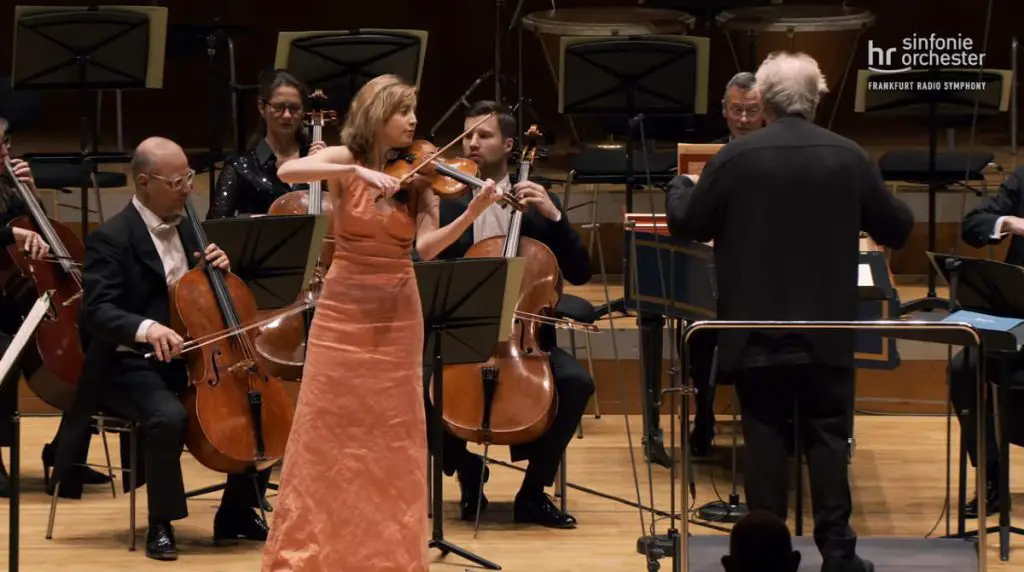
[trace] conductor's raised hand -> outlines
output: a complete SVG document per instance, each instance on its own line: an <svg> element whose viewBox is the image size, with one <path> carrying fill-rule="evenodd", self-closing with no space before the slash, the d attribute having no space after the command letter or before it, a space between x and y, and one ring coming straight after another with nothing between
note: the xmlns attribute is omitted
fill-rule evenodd
<svg viewBox="0 0 1024 572"><path fill-rule="evenodd" d="M491 179L487 179L483 187L475 195L467 208L476 216L482 214L488 207L496 202L501 198L503 193L499 190L495 182Z"/></svg>
<svg viewBox="0 0 1024 572"><path fill-rule="evenodd" d="M147 329L145 336L147 342L153 347L156 358L161 361L168 362L181 353L184 340L178 333L171 329L158 323L153 322Z"/></svg>
<svg viewBox="0 0 1024 572"><path fill-rule="evenodd" d="M357 175L365 181L381 190L385 197L389 198L400 190L400 183L399 179L385 173L359 166L357 168Z"/></svg>
<svg viewBox="0 0 1024 572"><path fill-rule="evenodd" d="M516 184L513 189L517 199L522 203L526 205L532 205L537 209L539 213L551 220L557 220L560 214L559 210L552 201L549 194L543 187L536 183L531 181L525 181Z"/></svg>
<svg viewBox="0 0 1024 572"><path fill-rule="evenodd" d="M225 252L216 245L212 243L206 247L204 255L202 258L204 262L211 265L214 267L224 271L230 271L230 262ZM197 259L201 256L199 252L195 252L194 255Z"/></svg>

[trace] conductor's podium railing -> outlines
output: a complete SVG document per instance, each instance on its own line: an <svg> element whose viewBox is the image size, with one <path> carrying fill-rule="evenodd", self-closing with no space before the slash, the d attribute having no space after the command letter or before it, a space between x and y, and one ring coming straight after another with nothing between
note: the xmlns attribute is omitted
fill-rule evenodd
<svg viewBox="0 0 1024 572"><path fill-rule="evenodd" d="M633 267L627 276L629 283L624 289L624 305L632 311L665 315L669 318L691 321L717 319L717 287L715 279L713 242L703 243L675 239L670 235L664 214L626 213L624 224ZM884 250L866 236L861 236L858 274L859 320L893 319L899 316L900 301ZM876 332L857 331L856 350L856 366L863 368L891 370L899 366L900 362L895 339L885 337Z"/></svg>
<svg viewBox="0 0 1024 572"><path fill-rule="evenodd" d="M699 321L690 324L684 331L681 371L687 371L686 355L692 336L702 330L723 330L730 329L751 331L790 330L823 331L850 330L890 338L977 348L979 356L992 349L1020 347L1020 340L1002 331L990 331L964 321L952 321L952 316L941 321L882 320L876 321ZM670 536L672 547L673 570L688 572L689 536L689 520L681 517L681 526L677 529L675 511L672 509L669 526ZM685 430L687 419L681 415L679 427L674 426L678 411L689 411L688 397L695 393L690 376L672 376L684 384L666 388L662 394L681 395L682 401L679 408L672 407L673 433L679 429L681 451L688 450L689 431ZM977 490L986 491L986 417L980 414L976 419L977 468L975 473ZM974 371L977 391L976 397L979 410L987 410L987 384L980 381L985 379L985 360L976 360ZM987 531L985 526L979 526L977 533L977 571L987 572ZM978 514L987 514L986 495L978 494ZM688 457L683 455L683 464L678 474L689 475ZM682 498L686 498L687 479L680 479ZM950 507L950 486L947 478L946 501ZM673 464L672 479L674 488L676 472ZM997 347L989 347L990 341ZM947 510L947 521L951 514Z"/></svg>

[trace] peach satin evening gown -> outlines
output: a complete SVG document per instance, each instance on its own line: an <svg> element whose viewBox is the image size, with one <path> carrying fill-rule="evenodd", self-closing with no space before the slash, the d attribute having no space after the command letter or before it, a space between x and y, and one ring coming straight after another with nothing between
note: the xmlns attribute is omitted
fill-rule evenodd
<svg viewBox="0 0 1024 572"><path fill-rule="evenodd" d="M263 572L416 572L428 570L427 556L426 431L422 383L423 319L411 254L415 233L415 213L400 204L394 208L373 202L380 191L353 175L334 196L333 223L336 250L312 322L302 382L262 568Z"/></svg>

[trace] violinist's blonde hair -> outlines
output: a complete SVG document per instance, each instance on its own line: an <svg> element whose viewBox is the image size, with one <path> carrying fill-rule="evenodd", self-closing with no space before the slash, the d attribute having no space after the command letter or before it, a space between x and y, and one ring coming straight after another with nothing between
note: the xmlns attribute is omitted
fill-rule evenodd
<svg viewBox="0 0 1024 572"><path fill-rule="evenodd" d="M367 166L370 162L377 133L390 118L406 106L415 107L417 100L416 89L396 75L386 74L372 79L361 88L352 100L341 134L341 141L359 162Z"/></svg>

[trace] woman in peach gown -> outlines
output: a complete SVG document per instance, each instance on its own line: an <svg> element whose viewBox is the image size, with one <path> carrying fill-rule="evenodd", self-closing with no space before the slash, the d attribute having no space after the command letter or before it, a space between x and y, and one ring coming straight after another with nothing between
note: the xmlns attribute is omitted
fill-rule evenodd
<svg viewBox="0 0 1024 572"><path fill-rule="evenodd" d="M423 319L411 254L414 244L421 258L429 260L457 239L500 194L491 180L474 198L465 216L439 229L437 198L424 184L405 189L406 198L392 197L399 189L398 180L381 172L389 149L406 147L414 140L416 91L395 76L385 75L369 81L353 99L342 133L343 145L282 164L277 175L287 183L328 179L333 205L335 254L320 297L311 328L301 388L286 454L279 495L262 563L263 572L415 572L428 570L427 548L426 431L422 381ZM374 201L382 193L389 200Z"/></svg>

